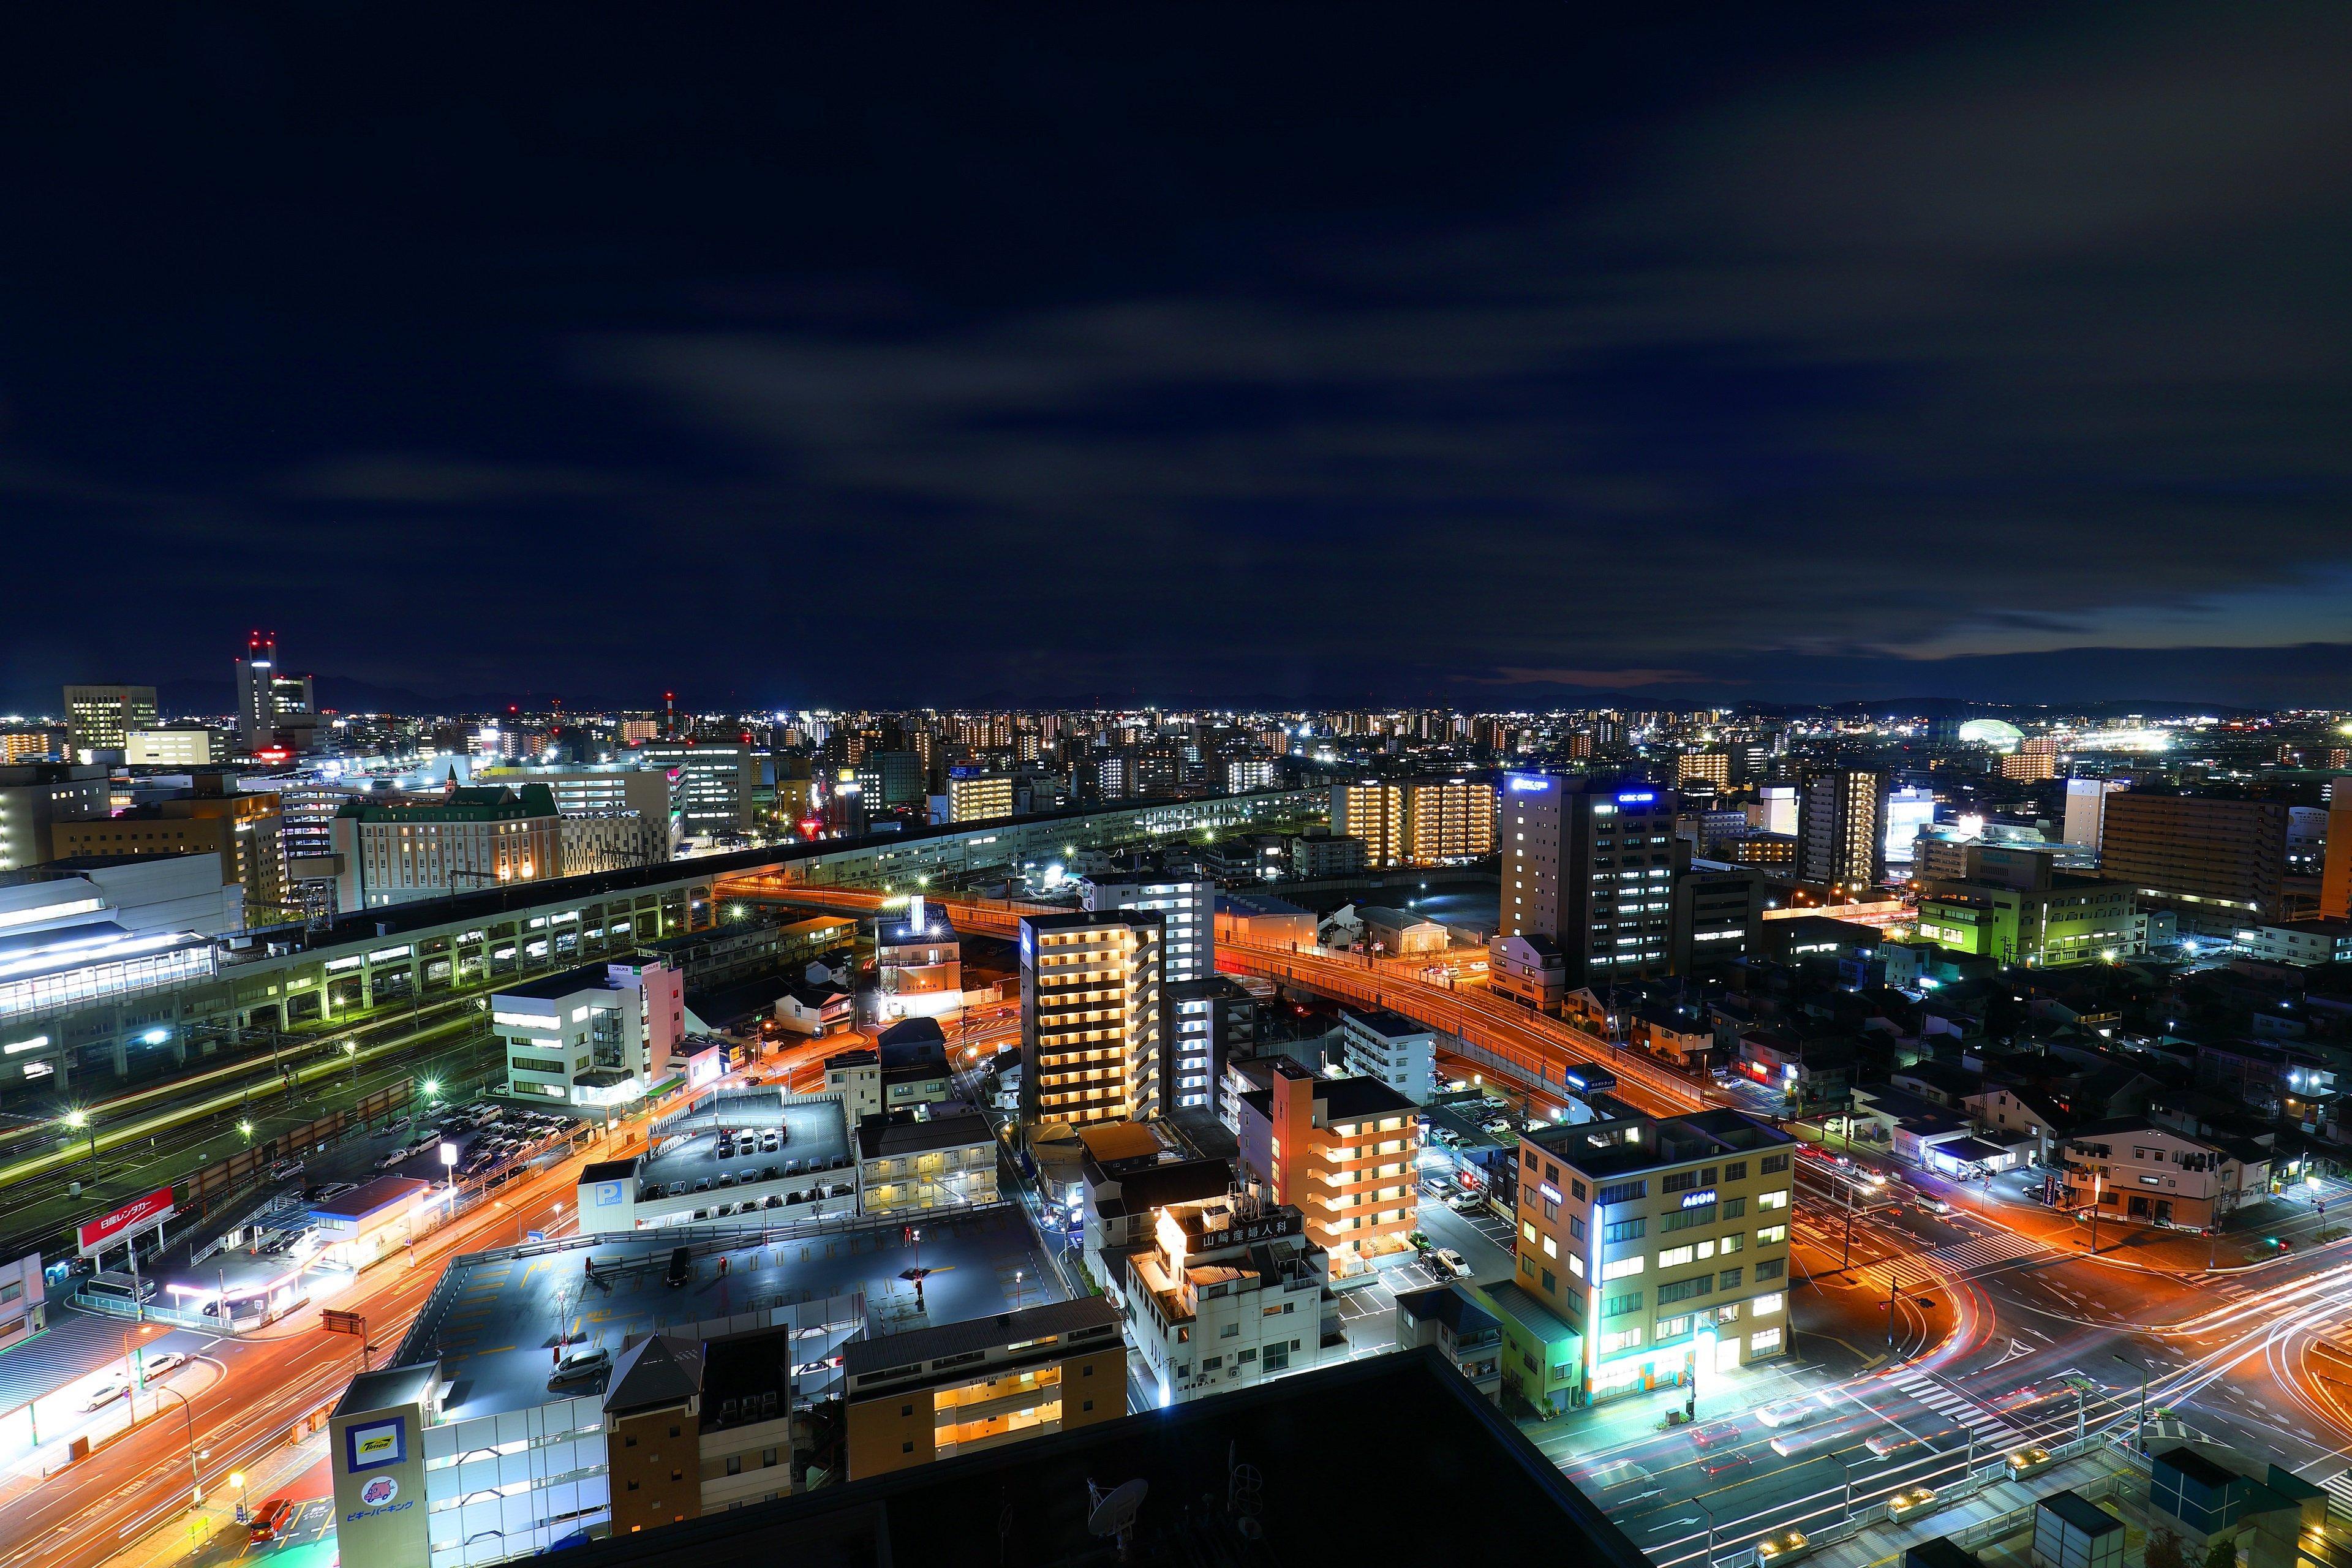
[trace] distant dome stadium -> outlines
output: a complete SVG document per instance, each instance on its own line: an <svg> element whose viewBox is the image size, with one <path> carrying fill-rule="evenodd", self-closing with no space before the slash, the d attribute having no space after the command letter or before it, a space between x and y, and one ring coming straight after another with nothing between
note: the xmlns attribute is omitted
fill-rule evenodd
<svg viewBox="0 0 2352 1568"><path fill-rule="evenodd" d="M2014 724L1997 719L1978 719L1962 723L1958 731L1958 740L1964 743L1982 744L2002 752L2014 752L2022 741L2022 733Z"/></svg>

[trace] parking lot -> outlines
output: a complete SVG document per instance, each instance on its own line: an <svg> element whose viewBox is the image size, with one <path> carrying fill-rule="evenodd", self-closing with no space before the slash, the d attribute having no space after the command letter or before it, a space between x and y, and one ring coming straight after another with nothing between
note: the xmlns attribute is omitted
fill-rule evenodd
<svg viewBox="0 0 2352 1568"><path fill-rule="evenodd" d="M1510 1279L1515 1264L1510 1222L1486 1209L1463 1215L1424 1195L1416 1223L1435 1248L1454 1250L1468 1266L1470 1281L1491 1285ZM1381 1269L1378 1279L1339 1293L1339 1311L1343 1329L1355 1351L1387 1349L1392 1344L1396 1296L1451 1281L1451 1273L1412 1254L1402 1254L1396 1262Z"/></svg>

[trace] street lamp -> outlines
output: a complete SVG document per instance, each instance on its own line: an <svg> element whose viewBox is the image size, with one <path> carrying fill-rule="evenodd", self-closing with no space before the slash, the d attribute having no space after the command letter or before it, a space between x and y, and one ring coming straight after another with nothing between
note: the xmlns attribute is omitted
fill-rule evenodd
<svg viewBox="0 0 2352 1568"><path fill-rule="evenodd" d="M353 1084L356 1088L356 1058L358 1047L355 1041L347 1040L342 1043L342 1047L352 1066Z"/></svg>
<svg viewBox="0 0 2352 1568"><path fill-rule="evenodd" d="M2147 1435L2146 1431L2147 1413L2147 1372L2144 1366L2138 1367L2120 1354L2113 1354L2110 1359L2130 1370L2137 1371L2140 1381L2140 1389L2134 1442L2140 1451L2145 1452L2147 1448Z"/></svg>
<svg viewBox="0 0 2352 1568"><path fill-rule="evenodd" d="M90 1159L94 1162L96 1157L95 1132L94 1125L85 1110L78 1108L68 1112L63 1122L68 1128L76 1131L86 1131L89 1138L89 1151Z"/></svg>
<svg viewBox="0 0 2352 1568"><path fill-rule="evenodd" d="M237 1130L249 1144L252 1138L254 1131L253 1123L248 1120L241 1120L237 1124Z"/></svg>
<svg viewBox="0 0 2352 1568"><path fill-rule="evenodd" d="M199 1460L202 1456L195 1446L192 1407L184 1395L169 1387L152 1390L160 1394L167 1394L180 1401L187 1425L188 1445L192 1480L192 1507L200 1506L203 1501Z"/></svg>

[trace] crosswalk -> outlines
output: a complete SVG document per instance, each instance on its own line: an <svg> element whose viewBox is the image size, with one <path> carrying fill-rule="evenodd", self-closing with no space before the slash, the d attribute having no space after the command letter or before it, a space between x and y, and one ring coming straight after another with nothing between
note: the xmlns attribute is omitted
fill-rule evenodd
<svg viewBox="0 0 2352 1568"><path fill-rule="evenodd" d="M1968 1272L1988 1271L2025 1258L2044 1254L2050 1250L2040 1243L2008 1233L1995 1233L1990 1236L1973 1236L1932 1250L1928 1256L1961 1264Z"/></svg>
<svg viewBox="0 0 2352 1568"><path fill-rule="evenodd" d="M2347 1469L2319 1484L2328 1498L2328 1511L2340 1518L2352 1519L2352 1469Z"/></svg>
<svg viewBox="0 0 2352 1568"><path fill-rule="evenodd" d="M1887 1378L1887 1384L1918 1403L1956 1422L1983 1440L2014 1435L2015 1429L2000 1416L1958 1394L1945 1384L1922 1372L1913 1371Z"/></svg>

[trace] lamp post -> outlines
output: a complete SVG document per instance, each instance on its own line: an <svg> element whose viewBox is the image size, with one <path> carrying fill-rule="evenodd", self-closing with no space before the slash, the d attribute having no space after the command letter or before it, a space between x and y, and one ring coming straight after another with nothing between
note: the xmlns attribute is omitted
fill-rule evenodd
<svg viewBox="0 0 2352 1568"><path fill-rule="evenodd" d="M342 1043L342 1048L351 1065L352 1086L356 1089L357 1081L356 1060L358 1047L355 1041L347 1040Z"/></svg>
<svg viewBox="0 0 2352 1568"><path fill-rule="evenodd" d="M2138 1367L2120 1354L2113 1354L2110 1359L2130 1370L2137 1371L2140 1381L2140 1387L2135 1434L2135 1446L2144 1453L2147 1448L2147 1372L2144 1366Z"/></svg>
<svg viewBox="0 0 2352 1568"><path fill-rule="evenodd" d="M89 1157L94 1164L97 1156L94 1124L86 1111L78 1108L68 1112L64 1120L65 1125L70 1130L87 1133L89 1141Z"/></svg>
<svg viewBox="0 0 2352 1568"><path fill-rule="evenodd" d="M203 1500L199 1465L200 1453L195 1445L192 1407L184 1396L173 1389L163 1388L153 1391L178 1399L182 1405L187 1428L189 1455L192 1480L192 1507L201 1506Z"/></svg>

